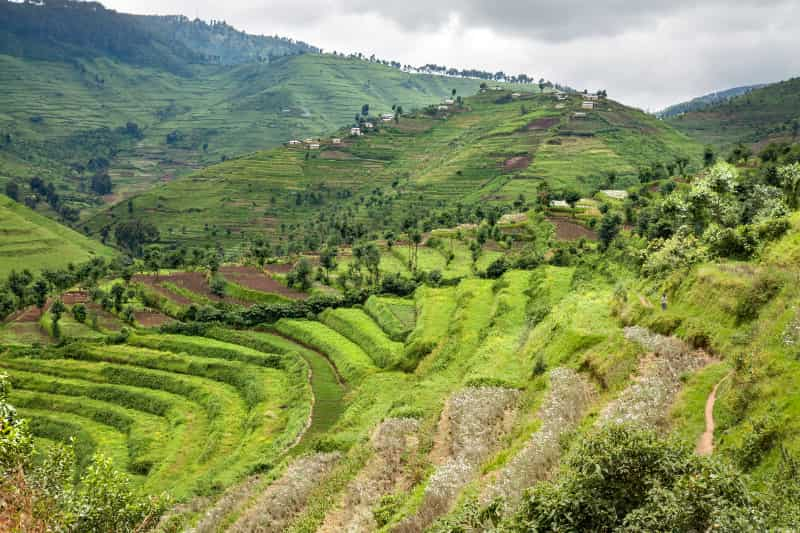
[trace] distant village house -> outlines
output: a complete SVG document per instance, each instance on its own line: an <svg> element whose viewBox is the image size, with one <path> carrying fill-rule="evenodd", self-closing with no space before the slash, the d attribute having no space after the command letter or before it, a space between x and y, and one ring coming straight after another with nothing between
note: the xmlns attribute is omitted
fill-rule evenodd
<svg viewBox="0 0 800 533"><path fill-rule="evenodd" d="M354 127L350 129L350 135L355 136L361 136L362 134L362 132L360 128L358 127Z"/></svg>

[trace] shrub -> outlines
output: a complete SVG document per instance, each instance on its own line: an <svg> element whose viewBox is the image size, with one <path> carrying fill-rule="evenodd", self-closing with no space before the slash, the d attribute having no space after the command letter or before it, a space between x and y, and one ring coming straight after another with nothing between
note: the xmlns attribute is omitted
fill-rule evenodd
<svg viewBox="0 0 800 533"><path fill-rule="evenodd" d="M764 516L757 502L748 492L743 476L721 461L697 459L688 448L655 432L613 424L580 440L566 459L562 476L554 482L544 482L535 486L509 528L514 531L610 531L615 530L638 531L709 531L721 520L728 524L750 524L757 530L765 529Z"/></svg>
<svg viewBox="0 0 800 533"><path fill-rule="evenodd" d="M85 304L77 303L72 308L72 313L75 320L80 323L84 323L87 317L87 310Z"/></svg>
<svg viewBox="0 0 800 533"><path fill-rule="evenodd" d="M778 436L778 424L774 417L770 416L765 416L752 422L752 427L751 431L747 432L743 442L737 451L736 455L738 464L744 469L749 470L758 465L762 458L773 448Z"/></svg>
<svg viewBox="0 0 800 533"><path fill-rule="evenodd" d="M748 288L738 299L734 312L738 323L746 322L755 319L758 315L761 308L765 305L779 292L783 285L784 281L776 272L768 271L758 275Z"/></svg>

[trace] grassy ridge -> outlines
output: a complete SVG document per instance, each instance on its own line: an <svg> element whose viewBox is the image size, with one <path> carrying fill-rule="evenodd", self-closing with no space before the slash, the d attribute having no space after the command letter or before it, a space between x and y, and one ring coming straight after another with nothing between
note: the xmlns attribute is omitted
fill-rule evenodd
<svg viewBox="0 0 800 533"><path fill-rule="evenodd" d="M397 298L383 297L373 295L364 303L364 310L389 336L393 340L403 342L413 328L416 320L416 311L412 301Z"/></svg>
<svg viewBox="0 0 800 533"><path fill-rule="evenodd" d="M325 310L319 317L320 321L332 329L340 333L361 347L379 368L393 368L399 363L403 352L403 344L390 339L378 325L363 311L359 309L338 308Z"/></svg>
<svg viewBox="0 0 800 533"><path fill-rule="evenodd" d="M376 367L372 360L363 349L339 333L318 322L305 320L281 319L275 325L276 330L285 335L297 340L318 350L327 356L335 366L341 376L348 384L353 385L358 383L367 375L375 371Z"/></svg>
<svg viewBox="0 0 800 533"><path fill-rule="evenodd" d="M2 195L0 199L0 277L5 277L12 269L19 270L27 268L32 271L39 271L46 268L64 268L69 263L82 263L94 257L111 258L114 253L111 249L31 210Z"/></svg>
<svg viewBox="0 0 800 533"><path fill-rule="evenodd" d="M215 340L169 336L131 336L132 345L96 345L85 343L31 357L4 357L0 365L10 373L26 407L46 408L57 414L74 413L120 432L128 452L118 466L146 476L142 478L143 490L169 490L179 498L228 485L247 473L278 457L305 426L308 404L306 375L303 367L278 355ZM106 450L101 438L92 438L96 449ZM76 427L94 427L72 420ZM117 446L112 443L108 450L114 454ZM207 358L189 354L203 353Z"/></svg>

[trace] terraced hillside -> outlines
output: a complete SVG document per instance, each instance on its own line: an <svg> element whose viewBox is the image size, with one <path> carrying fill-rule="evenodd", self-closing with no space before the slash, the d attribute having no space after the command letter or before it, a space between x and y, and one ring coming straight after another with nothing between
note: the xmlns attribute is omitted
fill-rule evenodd
<svg viewBox="0 0 800 533"><path fill-rule="evenodd" d="M667 121L677 129L702 142L727 149L735 144L762 145L772 141L796 141L799 133L798 126L800 122L800 79L796 78L754 89L739 96L670 118Z"/></svg>
<svg viewBox="0 0 800 533"><path fill-rule="evenodd" d="M320 135L350 120L367 103L375 113L388 112L394 104L409 109L434 103L450 94L453 88L466 95L477 92L479 81L409 74L380 64L328 55L305 54L276 60L269 64L253 63L235 66L187 65L190 74L183 76L153 67L135 67L103 57L65 62L0 55L0 81L5 89L0 97L0 186L13 177L23 184L34 175L55 183L72 205L90 210L96 209L99 198L87 192L92 171L90 159L110 161L109 173L114 185L113 194L99 203L114 202L180 175L234 156L279 145L289 139ZM125 129L129 121L138 127L134 130Z"/></svg>
<svg viewBox="0 0 800 533"><path fill-rule="evenodd" d="M32 422L35 436L47 439L63 439L75 433L79 465L85 465L95 450L111 456L117 468L131 473L142 491L153 493L167 489L180 499L226 486L245 474L262 468L282 455L304 431L310 405L306 365L296 358L219 341L173 336L147 335L130 337L125 345L112 346L85 341L66 348L5 353L0 366L11 374L15 391L11 399Z"/></svg>
<svg viewBox="0 0 800 533"><path fill-rule="evenodd" d="M165 242L193 243L220 242L231 248L264 231L272 240L311 237L303 246L311 249L326 238L315 228L337 226L368 233L370 228L395 229L411 212L416 220L437 208L454 204L511 203L521 197L533 201L544 182L554 191L573 189L587 195L601 187L626 187L639 182L639 168L658 163L672 165L676 158L687 157L692 164L700 165L701 147L655 118L612 101L600 101L596 110L582 112L580 95L561 102L549 95L526 94L519 100L507 93L492 91L466 100L466 105L430 116L423 113L402 117L398 123L383 123L380 131L336 144L324 139L319 151L288 147L261 152L216 165L167 184L132 199L132 212L120 205L87 221L92 232L144 213L160 229Z"/></svg>
<svg viewBox="0 0 800 533"><path fill-rule="evenodd" d="M114 254L113 250L73 230L43 216L3 196L0 199L0 277L4 278L13 270L28 269L32 271L40 271L47 268L64 268L70 263L83 263L94 257L110 258Z"/></svg>

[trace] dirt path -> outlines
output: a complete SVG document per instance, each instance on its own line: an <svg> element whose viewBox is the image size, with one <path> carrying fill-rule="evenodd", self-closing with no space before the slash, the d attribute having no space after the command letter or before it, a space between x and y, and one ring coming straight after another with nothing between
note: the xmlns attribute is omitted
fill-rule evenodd
<svg viewBox="0 0 800 533"><path fill-rule="evenodd" d="M697 454L703 456L710 456L713 452L713 441L715 426L714 416L713 413L717 395L718 388L731 374L729 373L716 384L709 395L705 407L705 432L699 437L696 449Z"/></svg>

